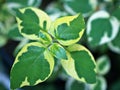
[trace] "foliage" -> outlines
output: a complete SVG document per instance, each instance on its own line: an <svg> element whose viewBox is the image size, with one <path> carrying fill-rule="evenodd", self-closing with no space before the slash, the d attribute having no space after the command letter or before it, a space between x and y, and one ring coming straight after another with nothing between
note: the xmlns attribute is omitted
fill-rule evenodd
<svg viewBox="0 0 120 90"><path fill-rule="evenodd" d="M120 76L119 72L120 66L119 67L120 59L120 45L119 41L120 33L120 0L23 0L25 1L19 0L0 0L0 58L1 56L0 62L2 62L0 65L0 70L7 72L9 77L9 71L11 67L13 60L10 58L17 55L16 59L17 59L13 65L12 70L14 69L18 72L14 74L16 80L18 76L22 75L17 71L23 69L25 73L20 77L25 78L26 75L27 79L23 80L19 80L16 82L23 81L21 86L27 85L33 81L38 78L42 78L42 81L46 81L44 83L29 85L30 87L23 87L22 90L55 90L80 90L78 89L87 90L119 90L119 76ZM88 71L90 71L83 66L87 66L88 69L87 60L90 63L91 60L85 59L90 57L83 58L88 54L82 51L83 49L91 55L85 47L87 47L92 53L96 60L96 72L97 69L96 84L88 84ZM43 77L37 77L31 80L28 77L31 77L30 73L37 72L39 75L42 69L46 69L47 73L42 73ZM37 11L32 9L26 11L26 7L38 7ZM4 79L0 84L0 88L4 89ZM34 58L37 60L30 68L26 67L32 64ZM37 62L40 59L47 67L43 66L41 67L42 64ZM86 25L83 23L76 23L83 18ZM25 60L29 60L30 63L25 63L24 68L22 64ZM82 77L87 78L87 83L84 83L84 79L80 78ZM29 69L35 65L36 70ZM80 31L82 27L87 30ZM20 65L20 68L13 68ZM50 54L51 58L48 58L48 54ZM31 32L28 32L28 29L31 29ZM36 84L42 82L39 80ZM43 80L44 75L47 77ZM18 19L16 23L15 17ZM27 57L27 59L23 59L23 57ZM36 58L35 57L40 55L40 57ZM33 57L28 59L28 56ZM69 77L68 75L72 76L73 78ZM82 13L83 17L79 14ZM40 68L39 72L36 71ZM74 19L68 19L72 17ZM34 47L36 49L30 49ZM16 48L14 52L13 51L14 48ZM22 61L19 64L18 61ZM92 63L95 63L93 60ZM17 23L19 24L17 27ZM44 27L48 27L47 29ZM14 56L10 55L14 54ZM53 62L52 64L49 62ZM30 54L28 53L33 52ZM46 57L49 59L44 58Z"/></svg>
<svg viewBox="0 0 120 90"><path fill-rule="evenodd" d="M32 40L36 40L33 42L26 44L18 54L11 70L11 77L10 75L11 83L11 89L14 89L19 88L25 86L32 86L44 81L49 78L53 71L55 59L54 61L54 57L58 60L60 60L61 64L67 73L71 76L77 80L84 82L91 83L95 83L96 81L96 65L93 57L89 50L84 47L84 46L77 44L76 44L80 39L83 34L85 27L84 19L80 13L76 15L72 16L67 16L60 18L59 18L52 22L47 14L41 10L36 8L30 7L26 7L28 8L19 9L19 11L17 11L16 17L20 33L25 37Z"/></svg>
<svg viewBox="0 0 120 90"><path fill-rule="evenodd" d="M1 0L0 3L0 42L1 40L0 45L0 47L3 47L7 42L7 41L11 39L17 41L22 41L24 39L20 34L18 31L18 29L17 25L15 21L15 17L17 10L17 9L22 8L28 6L38 7L40 5L41 1L42 0L24 0L24 2L23 2L20 0L15 1L17 0Z"/></svg>

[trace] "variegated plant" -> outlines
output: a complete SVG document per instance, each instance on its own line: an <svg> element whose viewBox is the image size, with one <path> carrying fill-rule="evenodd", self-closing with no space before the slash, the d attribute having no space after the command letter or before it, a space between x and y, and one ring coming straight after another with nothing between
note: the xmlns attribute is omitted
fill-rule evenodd
<svg viewBox="0 0 120 90"><path fill-rule="evenodd" d="M23 36L31 40L36 40L36 42L32 42L24 46L22 49L18 54L12 67L10 76L11 84L11 89L14 89L19 88L25 86L32 86L44 81L49 78L54 68L54 58L57 58L57 60L60 60L61 64L67 73L71 76L77 80L78 80L89 83L95 83L96 79L96 66L95 61L90 51L83 46L78 44L76 44L80 39L83 34L85 28L85 24L84 19L81 14L78 14L74 16L66 16L58 19L53 22L51 20L47 14L41 10L36 8L31 7L27 7L19 10L16 17L18 25L19 31Z"/></svg>

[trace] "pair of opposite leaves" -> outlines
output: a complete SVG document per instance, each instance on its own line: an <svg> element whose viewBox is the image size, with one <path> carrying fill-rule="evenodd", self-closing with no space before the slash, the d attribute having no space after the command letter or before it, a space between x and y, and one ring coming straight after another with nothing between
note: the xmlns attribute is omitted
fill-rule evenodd
<svg viewBox="0 0 120 90"><path fill-rule="evenodd" d="M61 63L66 72L71 76L78 80L89 83L94 83L96 80L96 65L93 57L91 53L84 46L74 43L77 43L80 39L84 31L85 27L84 19L81 14L78 14L74 16L68 16L60 18L51 23L51 21L47 14L41 10L35 8L29 7L28 8L24 8L19 10L17 13L17 21L19 30L22 35L32 40L36 40L36 42L33 42L25 45L22 49L18 54L12 67L11 72L10 78L11 82L11 89L19 88L25 86L30 86L35 85L46 80L51 74L53 70L54 66L54 57L55 57L60 60Z"/></svg>

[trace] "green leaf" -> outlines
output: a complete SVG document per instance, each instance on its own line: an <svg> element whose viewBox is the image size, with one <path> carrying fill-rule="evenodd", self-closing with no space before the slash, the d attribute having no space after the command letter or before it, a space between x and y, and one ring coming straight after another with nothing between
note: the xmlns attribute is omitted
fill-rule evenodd
<svg viewBox="0 0 120 90"><path fill-rule="evenodd" d="M19 52L29 41L28 39L22 39L19 43L15 48L13 53L14 57L15 55L16 57Z"/></svg>
<svg viewBox="0 0 120 90"><path fill-rule="evenodd" d="M49 17L46 13L39 9L31 7L27 7L29 8L24 8L19 10L17 13L17 17L18 27L21 34L26 37L33 40L39 40L40 36L39 38L39 32L42 31L46 31L47 33L47 31L50 27L51 21Z"/></svg>
<svg viewBox="0 0 120 90"><path fill-rule="evenodd" d="M4 46L7 42L7 38L5 36L1 35L0 36L0 47Z"/></svg>
<svg viewBox="0 0 120 90"><path fill-rule="evenodd" d="M39 7L40 5L42 0L24 0L24 2L20 0L6 0L8 8L9 8L12 14L14 13L15 15L16 9L18 9L26 7L31 7L29 6L35 7Z"/></svg>
<svg viewBox="0 0 120 90"><path fill-rule="evenodd" d="M23 38L23 37L20 33L16 24L15 25L11 27L8 33L8 37L14 40L22 40Z"/></svg>
<svg viewBox="0 0 120 90"><path fill-rule="evenodd" d="M115 9L113 13L112 12L112 16L115 16L120 22L120 7L116 9Z"/></svg>
<svg viewBox="0 0 120 90"><path fill-rule="evenodd" d="M47 5L47 6L45 10L49 15L52 20L53 21L54 21L58 18L63 16L67 16L68 14L68 13L60 8L61 6L62 5L57 2L52 2L51 4Z"/></svg>
<svg viewBox="0 0 120 90"><path fill-rule="evenodd" d="M52 26L54 27L51 27L50 32L53 36L53 37L57 39L59 43L63 44L61 45L67 45L65 46L73 44L79 41L81 37L83 34L85 28L85 24L84 19L81 14L77 14L79 15L72 16L68 16L60 18L53 22Z"/></svg>
<svg viewBox="0 0 120 90"><path fill-rule="evenodd" d="M105 11L99 11L95 13L89 18L87 25L87 33L89 44L92 46L96 46L104 44L109 42L113 40L116 36L118 32L119 28L119 21L114 17L110 17L110 15Z"/></svg>
<svg viewBox="0 0 120 90"><path fill-rule="evenodd" d="M42 0L24 0L24 2L20 0L6 0L6 4L8 8L7 8L12 15L16 16L17 10L21 8L30 7L39 7L41 4Z"/></svg>
<svg viewBox="0 0 120 90"><path fill-rule="evenodd" d="M120 54L120 28L119 26L119 31L115 39L111 41L108 45L109 47L112 51L117 53Z"/></svg>
<svg viewBox="0 0 120 90"><path fill-rule="evenodd" d="M61 45L57 43L53 43L49 48L50 51L53 55L54 56L58 59L61 59L59 60L63 59L67 59L66 51Z"/></svg>
<svg viewBox="0 0 120 90"><path fill-rule="evenodd" d="M20 0L5 0L9 3L13 3L18 4L22 6L39 6L36 4L40 4L41 0L24 0L24 2L23 2Z"/></svg>
<svg viewBox="0 0 120 90"><path fill-rule="evenodd" d="M68 12L73 15L80 12L84 14L82 15L86 16L84 17L88 16L96 9L97 5L97 0L91 1L93 0L63 0L64 6L64 7L66 10Z"/></svg>
<svg viewBox="0 0 120 90"><path fill-rule="evenodd" d="M96 64L97 62L97 68L98 74L103 75L107 74L109 72L110 68L110 60L108 56L102 56L98 58Z"/></svg>
<svg viewBox="0 0 120 90"><path fill-rule="evenodd" d="M19 53L16 58L11 70L10 76L11 88L12 89L21 88L19 87L28 86L32 86L44 81L50 76L53 70L54 65L54 61L53 58L49 52L42 44L35 42L34 43L30 43L23 47L23 48Z"/></svg>
<svg viewBox="0 0 120 90"><path fill-rule="evenodd" d="M107 89L107 85L106 80L104 77L98 76L97 79L96 84L92 84L91 87L91 89L89 90L106 90Z"/></svg>
<svg viewBox="0 0 120 90"><path fill-rule="evenodd" d="M40 40L43 44L48 46L52 41L52 40L51 36L47 33L43 31L40 31L39 34Z"/></svg>
<svg viewBox="0 0 120 90"><path fill-rule="evenodd" d="M62 65L67 73L74 78L83 82L91 83L95 83L96 81L96 64L92 55L86 48L80 45L76 44L69 46L68 49L69 52L67 54L68 60L64 61L66 60L63 60L61 61Z"/></svg>
<svg viewBox="0 0 120 90"><path fill-rule="evenodd" d="M86 83L83 83L73 79L74 78L72 78L68 79L68 81L66 83L66 89L64 90L88 90L88 87L84 84Z"/></svg>

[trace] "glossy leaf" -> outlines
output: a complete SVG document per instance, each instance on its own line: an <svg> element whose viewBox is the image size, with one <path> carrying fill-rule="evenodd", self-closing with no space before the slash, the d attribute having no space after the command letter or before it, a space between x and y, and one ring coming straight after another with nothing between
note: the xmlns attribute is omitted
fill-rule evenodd
<svg viewBox="0 0 120 90"><path fill-rule="evenodd" d="M95 13L89 18L87 25L87 32L88 40L91 46L96 46L104 44L109 42L113 40L116 36L118 32L119 28L119 21L114 17L110 17L110 15L105 11L99 11Z"/></svg>
<svg viewBox="0 0 120 90"><path fill-rule="evenodd" d="M110 69L110 64L111 66L110 61L108 56L100 56L102 57L98 58L96 64L97 62L97 68L98 74L103 75L107 74L108 73Z"/></svg>
<svg viewBox="0 0 120 90"><path fill-rule="evenodd" d="M92 55L86 48L80 45L76 44L69 46L68 49L69 52L67 53L68 59L69 60L64 61L66 60L63 60L61 61L62 65L67 73L74 78L83 82L91 83L95 83L96 81L96 64Z"/></svg>
<svg viewBox="0 0 120 90"><path fill-rule="evenodd" d="M51 27L50 32L54 38L56 38L60 44L61 43L62 45L66 45L67 46L75 43L78 42L83 34L85 28L85 24L84 19L81 14L78 14L74 16L68 16L60 18L53 22L52 26Z"/></svg>
<svg viewBox="0 0 120 90"><path fill-rule="evenodd" d="M57 43L53 43L49 48L50 51L53 55L54 56L58 59L60 60L63 59L67 59L66 51L61 45Z"/></svg>
<svg viewBox="0 0 120 90"><path fill-rule="evenodd" d="M64 1L63 4L64 2L64 7L66 10L67 11L71 14L73 14L73 15L80 12L83 13L83 14L85 17L90 15L96 8L97 4L97 0L62 0Z"/></svg>
<svg viewBox="0 0 120 90"><path fill-rule="evenodd" d="M17 13L17 17L18 27L21 34L26 37L33 40L39 40L40 36L39 38L39 32L42 31L46 31L50 28L51 22L51 21L48 15L42 11L42 10L31 7L27 7L29 8L24 8L19 10Z"/></svg>
<svg viewBox="0 0 120 90"><path fill-rule="evenodd" d="M53 70L54 65L54 61L53 58L49 52L42 44L35 42L34 43L30 43L23 47L23 48L19 53L16 58L14 63L12 67L10 78L11 84L11 89L14 89L19 88L25 86L32 86L44 81L50 76Z"/></svg>

